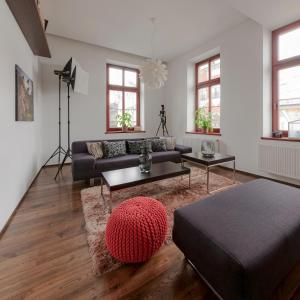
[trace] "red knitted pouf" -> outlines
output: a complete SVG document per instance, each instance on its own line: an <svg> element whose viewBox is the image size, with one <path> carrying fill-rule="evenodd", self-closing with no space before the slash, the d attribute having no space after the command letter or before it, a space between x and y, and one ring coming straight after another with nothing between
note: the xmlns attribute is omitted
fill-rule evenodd
<svg viewBox="0 0 300 300"><path fill-rule="evenodd" d="M106 246L112 256L121 262L130 263L134 263L143 262L149 259L160 247L165 240L167 228L167 217L165 207L158 201L151 198L139 197L123 201L113 212L109 218L106 229Z"/></svg>

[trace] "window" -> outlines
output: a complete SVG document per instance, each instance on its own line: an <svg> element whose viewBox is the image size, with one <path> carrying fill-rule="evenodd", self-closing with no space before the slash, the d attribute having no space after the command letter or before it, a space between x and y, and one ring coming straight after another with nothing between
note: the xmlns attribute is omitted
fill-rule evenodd
<svg viewBox="0 0 300 300"><path fill-rule="evenodd" d="M221 98L220 77L220 55L218 55L205 60L200 62L195 65L195 85L196 89L195 94L196 101L195 106L196 110L200 108L204 109L205 112L211 113L212 117L213 133L220 133L220 102ZM196 131L201 131L201 128L196 128Z"/></svg>
<svg viewBox="0 0 300 300"><path fill-rule="evenodd" d="M273 131L279 130L283 131L284 136L288 136L288 123L300 119L300 21L291 24L277 30L273 31L272 36L273 47L272 68L273 86L272 90L273 106Z"/></svg>
<svg viewBox="0 0 300 300"><path fill-rule="evenodd" d="M140 126L140 87L139 70L131 68L108 64L107 65L107 131L122 131L122 129L119 125L117 121L117 116L122 114L126 112L130 113L132 118L132 126Z"/></svg>

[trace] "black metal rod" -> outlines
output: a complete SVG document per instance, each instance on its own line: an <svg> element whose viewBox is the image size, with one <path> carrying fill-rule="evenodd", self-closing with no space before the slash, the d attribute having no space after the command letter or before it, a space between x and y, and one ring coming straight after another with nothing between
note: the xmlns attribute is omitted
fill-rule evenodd
<svg viewBox="0 0 300 300"><path fill-rule="evenodd" d="M70 149L70 84L69 82L67 86L68 92L68 104L67 102L68 106L68 149L67 151L71 150Z"/></svg>
<svg viewBox="0 0 300 300"><path fill-rule="evenodd" d="M66 154L67 151L63 149L63 148L61 145L61 86L62 74L56 71L55 70L55 75L58 75L59 77L59 86L58 105L58 123L59 127L58 146L56 149L48 159L44 165L42 166L45 167L48 163L49 161L57 155L58 155L58 164L60 164L61 158L61 154Z"/></svg>
<svg viewBox="0 0 300 300"><path fill-rule="evenodd" d="M55 180L56 180L58 175L62 170L65 163L67 159L68 158L72 159L72 152L70 146L70 82L67 82L67 116L68 122L67 120L68 130L68 147L64 157L61 164L59 165L58 170L55 176Z"/></svg>
<svg viewBox="0 0 300 300"><path fill-rule="evenodd" d="M61 73L59 76L59 147L61 147ZM58 164L60 164L60 152L59 150L58 159Z"/></svg>

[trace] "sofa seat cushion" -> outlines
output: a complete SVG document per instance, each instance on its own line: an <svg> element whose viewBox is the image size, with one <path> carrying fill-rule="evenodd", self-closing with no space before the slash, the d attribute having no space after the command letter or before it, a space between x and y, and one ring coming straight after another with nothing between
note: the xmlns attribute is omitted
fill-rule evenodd
<svg viewBox="0 0 300 300"><path fill-rule="evenodd" d="M263 179L259 179L217 194L179 209L175 211L173 233L173 240L206 280L223 299L238 300L261 300L270 299L275 289L300 260L300 189L294 188Z"/></svg>
<svg viewBox="0 0 300 300"><path fill-rule="evenodd" d="M170 161L178 163L181 161L181 157L179 152L177 151L164 151L162 152L155 152L151 153L153 163L163 162Z"/></svg>
<svg viewBox="0 0 300 300"><path fill-rule="evenodd" d="M137 166L139 165L139 155L129 154L127 155L111 158L104 158L100 160L96 160L95 163L95 168L97 175L101 172L113 170L130 167Z"/></svg>

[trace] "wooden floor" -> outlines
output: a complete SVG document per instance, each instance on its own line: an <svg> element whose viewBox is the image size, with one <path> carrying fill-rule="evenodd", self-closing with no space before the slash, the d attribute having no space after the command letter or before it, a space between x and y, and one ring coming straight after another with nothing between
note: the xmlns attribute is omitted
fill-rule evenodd
<svg viewBox="0 0 300 300"><path fill-rule="evenodd" d="M30 189L0 242L0 299L144 299L192 299L215 300L217 299L190 267L186 264L180 251L173 245L161 249L149 262L142 266L127 266L98 278L94 277L91 271L91 263L86 240L80 196L80 190L88 186L82 182L73 184L69 165L64 170L64 176L56 183L53 178L57 168L50 167L42 170L39 176ZM244 182L254 179L253 177L237 174L237 180ZM230 172L219 168L216 172L226 175L231 176Z"/></svg>

